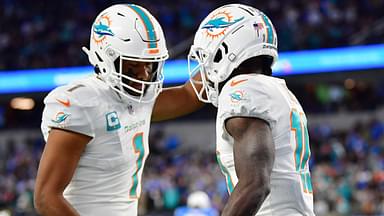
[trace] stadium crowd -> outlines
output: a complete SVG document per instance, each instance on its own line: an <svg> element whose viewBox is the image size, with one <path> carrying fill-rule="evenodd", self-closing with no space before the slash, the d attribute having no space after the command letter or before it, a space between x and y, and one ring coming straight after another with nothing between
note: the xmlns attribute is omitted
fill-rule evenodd
<svg viewBox="0 0 384 216"><path fill-rule="evenodd" d="M360 79L345 79L344 83L342 82L307 82L299 85L291 84L287 80L287 84L300 101L306 112L323 114L328 113L350 112L376 110L384 104L384 93L383 82L379 77L376 83L372 82L373 78L369 81ZM367 75L364 77L368 77L371 75ZM295 80L295 77L291 78Z"/></svg>
<svg viewBox="0 0 384 216"><path fill-rule="evenodd" d="M127 1L82 0L60 1L56 2L43 0L38 3L25 0L14 1L10 0L0 0L1 27L0 36L0 70L6 70L70 66L89 65L86 56L81 51L82 46L88 45L91 25L95 16L104 8L114 3ZM313 0L259 1L239 0L238 2L255 6L265 12L272 20L279 36L279 51L325 48L362 44L382 43L384 32L378 28L384 7L384 2L380 0ZM164 30L172 58L186 58L190 41L200 22L212 9L234 1L215 1L211 0L201 1L194 0L184 1L167 1L156 2L147 0L141 1L133 0L129 3L136 3L145 7L156 16ZM176 51L179 43L188 43L181 51Z"/></svg>

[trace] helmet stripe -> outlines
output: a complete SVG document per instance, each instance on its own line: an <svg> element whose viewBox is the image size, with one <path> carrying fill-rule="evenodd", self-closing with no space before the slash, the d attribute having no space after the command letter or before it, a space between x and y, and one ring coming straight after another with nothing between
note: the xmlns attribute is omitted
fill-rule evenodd
<svg viewBox="0 0 384 216"><path fill-rule="evenodd" d="M144 26L147 33L148 47L149 48L157 48L157 39L155 30L152 22L146 12L136 5L130 4L127 6L132 9L140 18Z"/></svg>
<svg viewBox="0 0 384 216"><path fill-rule="evenodd" d="M264 22L267 27L266 29L267 33L267 43L273 44L273 40L274 36L273 29L272 25L270 21L266 16L267 15L262 14L262 17Z"/></svg>

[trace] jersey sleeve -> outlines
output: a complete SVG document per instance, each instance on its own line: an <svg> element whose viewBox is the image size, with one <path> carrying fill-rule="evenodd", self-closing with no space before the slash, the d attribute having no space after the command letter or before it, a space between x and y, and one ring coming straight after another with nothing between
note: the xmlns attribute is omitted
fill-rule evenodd
<svg viewBox="0 0 384 216"><path fill-rule="evenodd" d="M252 117L259 118L264 120L273 128L277 120L272 111L272 101L274 100L273 89L269 86L261 81L254 79L250 79L245 76L238 76L227 82L222 91L219 97L219 117L224 121L229 118L234 117Z"/></svg>
<svg viewBox="0 0 384 216"><path fill-rule="evenodd" d="M93 107L85 106L79 102L79 98L74 95L67 93L65 87L60 87L49 94L44 100L45 105L42 117L42 122L41 127L43 135L45 140L47 140L49 131L53 128L58 128L75 132L89 136L94 138L94 128L90 120L90 116L89 111Z"/></svg>

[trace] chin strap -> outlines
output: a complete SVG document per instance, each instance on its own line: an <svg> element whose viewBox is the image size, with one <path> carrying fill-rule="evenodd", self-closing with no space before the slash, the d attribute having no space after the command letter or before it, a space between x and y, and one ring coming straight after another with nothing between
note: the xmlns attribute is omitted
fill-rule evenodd
<svg viewBox="0 0 384 216"><path fill-rule="evenodd" d="M100 72L98 75L101 79L107 82L112 83L114 83L110 85L114 86L115 82L109 77L105 75L107 72L111 70L108 66L107 62L105 60L103 61L99 61L99 59L96 53L97 52L93 52L86 47L82 47L82 49L84 52L88 57L90 64L94 66L95 67L99 67L97 68L101 71ZM99 58L103 58L102 56Z"/></svg>
<svg viewBox="0 0 384 216"><path fill-rule="evenodd" d="M96 54L95 53L90 51L87 47L82 47L82 49L84 52L88 57L90 63L94 66L96 66L97 58Z"/></svg>

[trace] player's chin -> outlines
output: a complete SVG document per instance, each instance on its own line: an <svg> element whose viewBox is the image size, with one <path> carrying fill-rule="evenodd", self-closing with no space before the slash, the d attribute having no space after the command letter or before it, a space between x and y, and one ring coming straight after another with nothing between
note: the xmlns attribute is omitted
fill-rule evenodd
<svg viewBox="0 0 384 216"><path fill-rule="evenodd" d="M142 94L131 89L124 87L124 91L130 95L135 96L139 96ZM135 90L141 91L141 89L134 88L137 89Z"/></svg>
<svg viewBox="0 0 384 216"><path fill-rule="evenodd" d="M143 91L142 90L142 88L141 84L139 88L139 86L135 86L131 85L130 88L124 87L123 88L125 92L132 96L139 97L143 94L139 92ZM144 94L145 94L148 88L147 85L144 90ZM132 88L136 89L137 91L132 90L131 87Z"/></svg>

